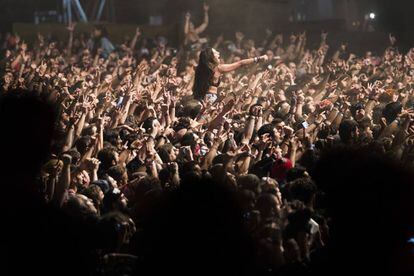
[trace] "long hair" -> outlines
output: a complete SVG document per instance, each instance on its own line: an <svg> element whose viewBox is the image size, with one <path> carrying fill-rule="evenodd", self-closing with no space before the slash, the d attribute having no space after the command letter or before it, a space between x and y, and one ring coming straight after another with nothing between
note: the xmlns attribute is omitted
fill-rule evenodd
<svg viewBox="0 0 414 276"><path fill-rule="evenodd" d="M214 71L214 67L217 65L214 59L213 48L209 47L200 52L199 58L199 62L195 72L195 78L194 82L193 91L194 98L200 100L204 98L210 86L213 79Z"/></svg>

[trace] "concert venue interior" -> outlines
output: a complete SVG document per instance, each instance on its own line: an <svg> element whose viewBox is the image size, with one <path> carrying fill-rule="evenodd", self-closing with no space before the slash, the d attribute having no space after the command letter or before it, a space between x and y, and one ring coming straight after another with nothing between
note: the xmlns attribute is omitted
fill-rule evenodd
<svg viewBox="0 0 414 276"><path fill-rule="evenodd" d="M94 276L189 275L382 275L414 275L414 16L414 1L393 0L27 0L0 0L0 168L3 260L0 275L90 275Z"/></svg>

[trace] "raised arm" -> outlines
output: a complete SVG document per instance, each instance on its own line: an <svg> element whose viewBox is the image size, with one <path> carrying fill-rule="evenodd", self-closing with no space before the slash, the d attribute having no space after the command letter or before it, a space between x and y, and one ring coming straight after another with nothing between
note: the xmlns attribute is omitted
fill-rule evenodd
<svg viewBox="0 0 414 276"><path fill-rule="evenodd" d="M134 50L138 39L141 35L141 32L139 27L137 27L136 30L135 34L129 46L130 49L133 54L133 52Z"/></svg>
<svg viewBox="0 0 414 276"><path fill-rule="evenodd" d="M197 34L199 34L203 32L207 27L209 22L209 18L208 13L209 7L205 2L203 6L204 12L204 19L202 24L194 30Z"/></svg>
<svg viewBox="0 0 414 276"><path fill-rule="evenodd" d="M67 28L67 29L69 32L69 37L67 49L67 57L70 57L72 53L73 37L74 30L76 25L76 23L70 23L70 24Z"/></svg>
<svg viewBox="0 0 414 276"><path fill-rule="evenodd" d="M189 32L190 19L191 15L188 11L185 16L184 32L184 34L188 34Z"/></svg>
<svg viewBox="0 0 414 276"><path fill-rule="evenodd" d="M61 174L59 178L59 180L55 188L55 191L53 195L53 201L57 206L61 207L64 201L66 192L69 187L71 181L70 170L70 166L72 159L70 155L66 154L62 155L63 166Z"/></svg>

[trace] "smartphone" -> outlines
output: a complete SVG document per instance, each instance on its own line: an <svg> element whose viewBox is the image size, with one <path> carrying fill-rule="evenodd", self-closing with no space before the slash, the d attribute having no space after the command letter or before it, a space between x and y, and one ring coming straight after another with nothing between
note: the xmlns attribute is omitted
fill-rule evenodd
<svg viewBox="0 0 414 276"><path fill-rule="evenodd" d="M200 148L200 152L201 156L205 156L207 154L208 150L209 149L205 146L203 146Z"/></svg>
<svg viewBox="0 0 414 276"><path fill-rule="evenodd" d="M310 126L309 125L305 120L304 122L301 123L303 124L301 124L304 129L306 129Z"/></svg>
<svg viewBox="0 0 414 276"><path fill-rule="evenodd" d="M117 107L120 107L122 105L124 97L122 96L120 96L117 103Z"/></svg>

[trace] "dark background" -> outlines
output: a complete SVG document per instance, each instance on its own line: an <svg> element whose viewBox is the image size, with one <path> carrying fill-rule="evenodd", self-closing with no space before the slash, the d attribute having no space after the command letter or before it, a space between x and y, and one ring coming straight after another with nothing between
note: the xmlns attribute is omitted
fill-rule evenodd
<svg viewBox="0 0 414 276"><path fill-rule="evenodd" d="M340 10L344 10L342 3L348 3L351 14L360 13L361 8L367 10L370 5L377 15L377 20L381 28L397 31L410 29L414 28L414 19L411 15L414 7L414 1L406 0L207 0L211 7L212 15L217 15L219 20L226 18L239 23L253 20L253 24L259 22L283 21L291 14L292 10L298 10L302 6L311 13L317 9L323 11L324 6L333 6L334 12L328 16L332 19L346 19ZM132 23L143 24L148 22L149 15L162 15L167 23L175 22L185 10L191 10L196 15L200 15L203 1L198 0L107 0L107 8L114 8L116 13L116 21L120 23ZM14 22L34 22L34 11L61 10L62 0L0 0L1 18L2 28L8 27ZM92 10L95 0L81 0L82 5L87 13ZM308 13L308 18L327 17Z"/></svg>
<svg viewBox="0 0 414 276"><path fill-rule="evenodd" d="M265 28L268 27L276 32L296 32L306 29L310 33L326 29L331 33L366 32L366 23L371 24L373 28L369 34L358 34L350 35L350 41L356 36L361 38L357 44L369 43L373 45L384 43L380 37L386 37L388 32L395 33L402 48L408 48L414 45L414 17L410 15L414 9L414 1L408 0L206 0L210 7L210 23L206 33L213 36L223 33L227 37L232 36L235 30L241 30L249 36L257 38L263 36ZM178 34L182 28L184 13L188 10L192 12L192 17L196 25L202 22L202 0L106 0L107 4L101 19L106 22L148 25L150 16L162 16L164 26L174 26ZM0 0L0 32L11 31L14 23L19 22L33 23L36 12L55 10L60 14L62 10L62 0ZM93 7L97 1L93 0L80 0L87 15L91 14ZM368 21L363 18L371 12L375 12L376 16L375 20ZM354 28L355 21L363 27ZM337 39L341 40L344 35L340 35Z"/></svg>

